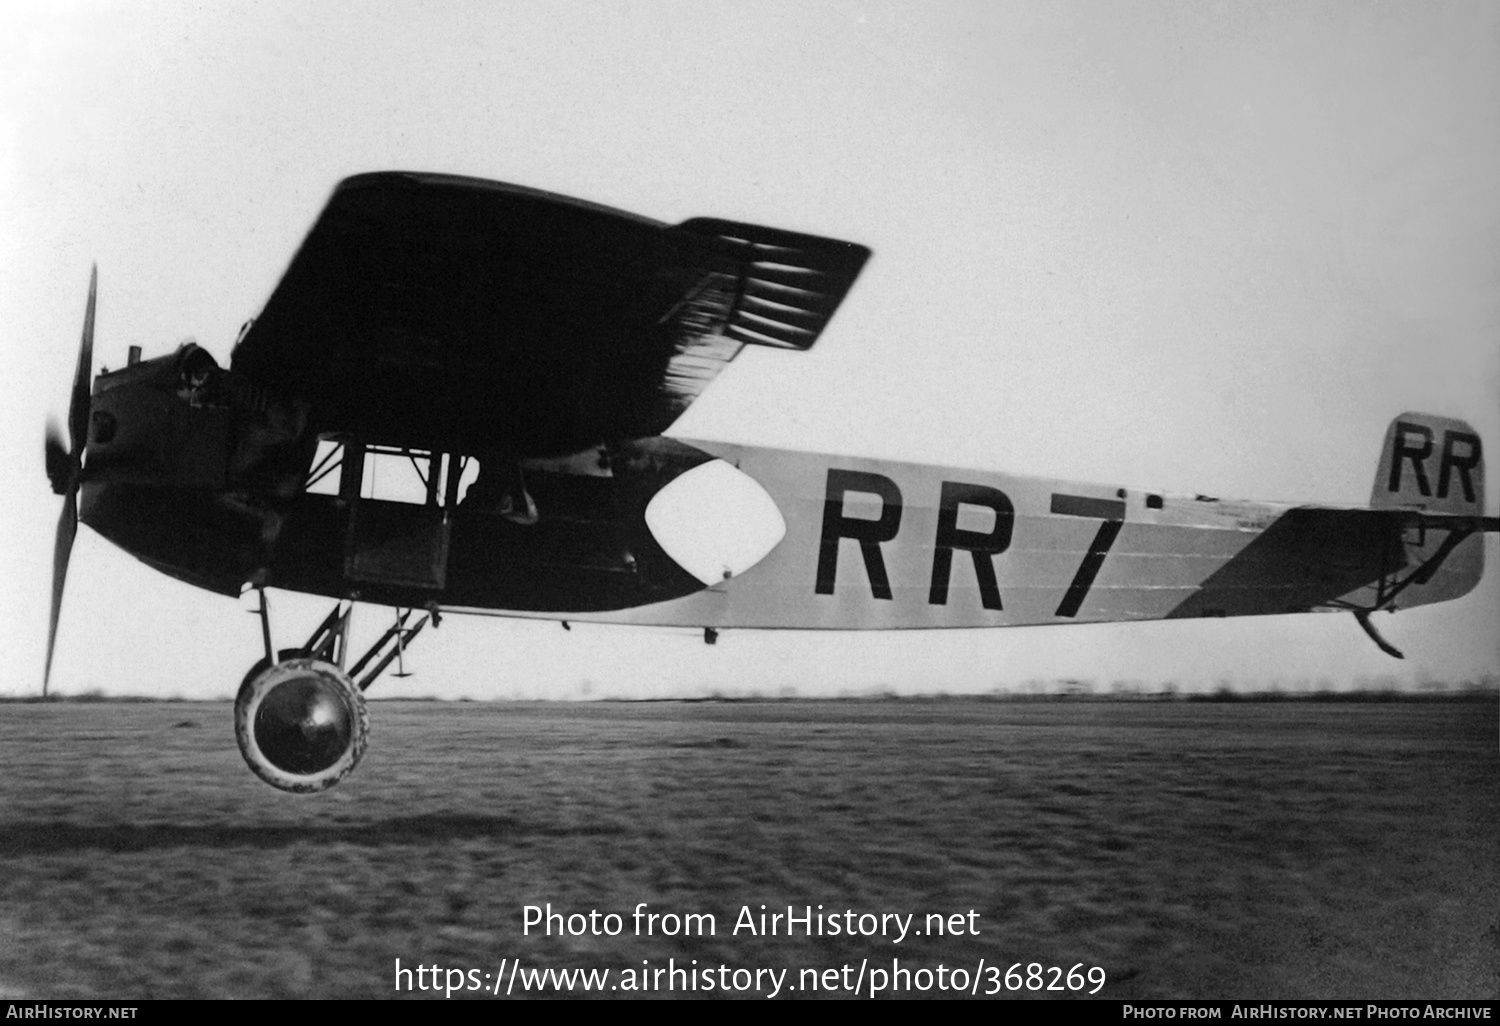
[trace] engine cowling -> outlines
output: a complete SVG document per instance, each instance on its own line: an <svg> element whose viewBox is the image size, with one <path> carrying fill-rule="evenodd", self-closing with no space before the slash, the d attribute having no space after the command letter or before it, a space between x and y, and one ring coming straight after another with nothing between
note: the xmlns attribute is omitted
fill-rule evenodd
<svg viewBox="0 0 1500 1026"><path fill-rule="evenodd" d="M235 701L236 736L245 761L256 775L276 788L295 793L310 793L329 789L345 777L359 763L367 744L368 716L363 695L344 672L331 663L311 658L290 658L269 666L257 666L245 679Z"/></svg>

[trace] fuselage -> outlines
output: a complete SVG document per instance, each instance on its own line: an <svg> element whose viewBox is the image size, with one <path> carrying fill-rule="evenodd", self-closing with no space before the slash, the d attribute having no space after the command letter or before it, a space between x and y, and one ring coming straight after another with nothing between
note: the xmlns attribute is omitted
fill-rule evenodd
<svg viewBox="0 0 1500 1026"><path fill-rule="evenodd" d="M1393 576L1421 558L1401 533L1373 520L1351 522L1331 510L1181 496L952 468L669 438L622 441L578 461L527 461L524 478L538 515L526 524L470 501L460 488L464 455L399 450L348 437L323 442L333 478L308 491L313 449L297 467L295 486L255 489L235 480L233 465L244 427L230 407L192 406L138 378L96 390L95 410L114 421L109 440L91 444L80 517L102 535L166 574L229 595L253 584L390 605L612 622L716 627L864 629L976 627L1299 612L1379 606ZM1402 604L1458 597L1477 581L1473 552L1404 594ZM403 501L380 496L370 461L394 458L424 469L425 487Z"/></svg>

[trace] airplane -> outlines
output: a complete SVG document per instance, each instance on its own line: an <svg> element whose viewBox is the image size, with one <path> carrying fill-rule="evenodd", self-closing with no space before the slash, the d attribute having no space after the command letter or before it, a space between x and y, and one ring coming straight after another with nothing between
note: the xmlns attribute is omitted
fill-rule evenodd
<svg viewBox="0 0 1500 1026"><path fill-rule="evenodd" d="M274 787L303 794L333 787L361 761L369 728L364 693L425 627L454 612L574 621L694 627L712 644L720 630L964 628L1348 611L1387 654L1401 656L1371 624L1371 614L1459 598L1483 576L1483 533L1500 529L1484 512L1482 440L1463 420L1401 413L1387 430L1367 508L1249 502L663 436L664 432L746 345L805 351L814 344L857 279L871 250L848 242L705 217L673 225L531 188L436 173L374 172L341 181L259 315L243 328L226 369L194 343L148 360L132 345L126 367L91 376L98 267L92 273L64 440L54 426L46 438L47 475L64 502L56 536L44 692L50 675L70 554L79 521L163 574L225 596L258 591L262 650L235 698L236 740L251 771ZM336 604L303 646L273 645L267 588L326 596ZM357 660L345 648L355 602L395 607L391 628ZM416 488L382 491L401 471L415 476Z"/></svg>

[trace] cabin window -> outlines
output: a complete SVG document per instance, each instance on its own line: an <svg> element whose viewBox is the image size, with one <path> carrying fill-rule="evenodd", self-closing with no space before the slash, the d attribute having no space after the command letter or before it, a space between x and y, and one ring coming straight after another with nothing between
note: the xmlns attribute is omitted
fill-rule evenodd
<svg viewBox="0 0 1500 1026"><path fill-rule="evenodd" d="M427 504L429 495L427 479L432 461L429 455L380 450L372 448L365 452L360 493L360 498L416 504ZM442 490L439 486L434 504L440 504Z"/></svg>
<svg viewBox="0 0 1500 1026"><path fill-rule="evenodd" d="M341 443L320 438L308 475L305 489L306 493L336 496L339 492L341 478L343 447Z"/></svg>
<svg viewBox="0 0 1500 1026"><path fill-rule="evenodd" d="M475 459L439 454L435 462L429 451L371 445L363 446L351 460L344 442L324 439L319 442L306 479L305 492L318 495L337 496L345 493L347 474L354 473L359 481L359 498L419 505L444 506L450 493L446 485L449 473L456 472L459 476L456 494L461 496L478 475L478 463ZM438 469L436 482L428 482L434 462Z"/></svg>

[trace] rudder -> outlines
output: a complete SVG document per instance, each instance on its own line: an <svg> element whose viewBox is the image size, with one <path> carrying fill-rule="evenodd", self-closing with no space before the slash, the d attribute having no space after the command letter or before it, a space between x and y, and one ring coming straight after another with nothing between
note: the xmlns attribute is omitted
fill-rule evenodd
<svg viewBox="0 0 1500 1026"><path fill-rule="evenodd" d="M1376 509L1410 509L1426 513L1481 518L1484 513L1484 485L1482 445L1479 435L1463 420L1409 412L1394 418L1387 431L1369 503ZM1402 537L1408 571L1414 571L1414 580L1389 602L1388 608L1402 608L1454 599L1470 591L1482 577L1484 564L1483 533L1468 529L1458 538L1455 531L1434 524L1404 527Z"/></svg>

